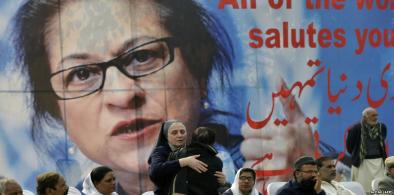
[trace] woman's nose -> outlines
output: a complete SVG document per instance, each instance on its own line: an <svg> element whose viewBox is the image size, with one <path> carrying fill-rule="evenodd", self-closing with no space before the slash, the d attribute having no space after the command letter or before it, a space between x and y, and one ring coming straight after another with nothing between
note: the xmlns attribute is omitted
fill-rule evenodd
<svg viewBox="0 0 394 195"><path fill-rule="evenodd" d="M139 86L138 81L128 77L121 72L115 67L111 67L107 69L106 76L103 88L103 92L104 100L107 104L111 106L115 106L119 108L137 108L142 106L145 102L145 91Z"/></svg>

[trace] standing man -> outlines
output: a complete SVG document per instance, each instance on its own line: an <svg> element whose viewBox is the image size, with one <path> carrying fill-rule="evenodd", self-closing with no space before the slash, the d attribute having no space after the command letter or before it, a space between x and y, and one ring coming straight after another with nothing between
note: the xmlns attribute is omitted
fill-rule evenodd
<svg viewBox="0 0 394 195"><path fill-rule="evenodd" d="M315 161L312 157L308 156L303 156L296 160L294 167L294 180L292 180L287 183L278 190L277 195L326 195L325 191L321 187L321 180L317 177L318 173L317 166Z"/></svg>
<svg viewBox="0 0 394 195"><path fill-rule="evenodd" d="M352 181L360 182L368 194L371 190L371 183L373 179L384 175L384 160L386 157L385 144L385 140L387 132L386 126L382 123L378 122L378 113L374 108L368 107L362 113L362 120L349 129L349 133L346 142L347 151L351 154L351 159L352 163L351 174Z"/></svg>
<svg viewBox="0 0 394 195"><path fill-rule="evenodd" d="M324 191L325 191L326 195L354 195L356 194L346 188L338 182L334 181L334 179L336 176L336 170L334 160L330 157L324 157L324 156L317 159L316 162L318 168L319 174L319 176L322 182L321 186Z"/></svg>

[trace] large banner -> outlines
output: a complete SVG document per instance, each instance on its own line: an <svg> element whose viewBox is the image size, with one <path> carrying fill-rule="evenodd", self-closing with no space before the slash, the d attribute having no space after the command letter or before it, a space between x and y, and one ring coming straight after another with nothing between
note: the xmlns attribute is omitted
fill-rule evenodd
<svg viewBox="0 0 394 195"><path fill-rule="evenodd" d="M258 0L145 0L73 0L1 0L0 8L0 175L16 179L26 189L35 191L35 177L44 171L57 171L63 175L70 186L80 185L93 168L100 164L112 167L122 189L132 194L140 194L153 188L148 176L148 158L157 139L161 123L169 119L182 120L190 134L197 126L208 126L217 132L215 146L224 165L223 170L229 183L233 182L237 169L250 166L257 171L259 191L263 192L269 182L292 179L293 162L302 155L318 157L324 155L338 159L337 170L345 181L350 179L350 155L345 148L345 138L349 127L362 120L362 111L368 107L376 108L379 121L387 126L386 148L389 155L393 155L394 135L394 68L390 66L394 60L394 2L390 0Z"/></svg>

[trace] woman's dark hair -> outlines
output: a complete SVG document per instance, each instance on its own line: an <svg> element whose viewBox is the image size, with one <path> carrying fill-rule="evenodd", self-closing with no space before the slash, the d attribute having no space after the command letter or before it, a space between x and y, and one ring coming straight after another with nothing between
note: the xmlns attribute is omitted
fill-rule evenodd
<svg viewBox="0 0 394 195"><path fill-rule="evenodd" d="M93 183L94 184L96 185L96 183L100 182L105 176L107 173L114 171L112 169L106 166L100 166L95 168L91 171L90 176Z"/></svg>
<svg viewBox="0 0 394 195"><path fill-rule="evenodd" d="M213 145L215 142L216 135L214 131L212 129L205 127L198 127L193 133L192 138L192 142L198 142L209 145Z"/></svg>
<svg viewBox="0 0 394 195"><path fill-rule="evenodd" d="M252 173L253 179L254 182L256 178L256 174L255 170L254 170L250 168L242 168L240 172L239 177L240 177L242 173L247 172Z"/></svg>
<svg viewBox="0 0 394 195"><path fill-rule="evenodd" d="M60 0L29 0L21 6L14 17L14 22L13 37L17 59L17 63L21 65L23 71L28 77L27 84L27 90L32 92L32 106L34 110L32 122L32 132L33 141L38 145L49 138L42 130L44 124L52 125L58 125L61 119L55 96L50 85L49 78L50 74L47 43L45 43L45 37L49 30L47 27L52 18L57 17L61 18L56 15L68 2ZM203 90L205 90L213 68L219 73L222 86L227 85L232 72L232 61L233 55L232 46L229 38L223 27L197 3L192 0L156 0L152 1L157 9L161 23L176 39L189 70L198 80Z"/></svg>

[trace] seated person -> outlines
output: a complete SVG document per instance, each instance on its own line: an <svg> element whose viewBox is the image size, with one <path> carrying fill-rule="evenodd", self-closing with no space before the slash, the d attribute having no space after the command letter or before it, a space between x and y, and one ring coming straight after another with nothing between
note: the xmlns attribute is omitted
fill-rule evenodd
<svg viewBox="0 0 394 195"><path fill-rule="evenodd" d="M336 176L336 169L334 161L331 157L326 157L324 156L317 159L316 162L319 173L319 176L322 182L321 184L321 188L325 191L326 195L354 195L356 194L346 188L338 182L334 180Z"/></svg>
<svg viewBox="0 0 394 195"><path fill-rule="evenodd" d="M94 168L88 176L84 179L82 192L87 195L117 195L115 187L115 177L112 169L108 167L104 166L101 166Z"/></svg>
<svg viewBox="0 0 394 195"><path fill-rule="evenodd" d="M385 159L386 174L387 175L379 179L378 185L378 189L382 191L391 191L391 194L394 194L394 156L392 156Z"/></svg>
<svg viewBox="0 0 394 195"><path fill-rule="evenodd" d="M21 187L18 183L18 182L13 179L2 178L4 179L0 179L0 195L22 195L23 193L23 191Z"/></svg>
<svg viewBox="0 0 394 195"><path fill-rule="evenodd" d="M255 188L256 180L256 174L254 170L250 168L243 168L239 169L236 175L233 183L230 189L226 190L222 195L261 195L261 193Z"/></svg>
<svg viewBox="0 0 394 195"><path fill-rule="evenodd" d="M67 195L68 191L68 187L63 177L59 174L55 172L47 172L40 175L36 177L37 185L36 187L37 195Z"/></svg>
<svg viewBox="0 0 394 195"><path fill-rule="evenodd" d="M295 179L291 180L279 189L278 190L277 195L325 195L325 191L321 189L321 180L317 176L318 172L315 160L309 156L303 156L298 158L294 164L294 170L293 175Z"/></svg>
<svg viewBox="0 0 394 195"><path fill-rule="evenodd" d="M207 165L208 171L200 173L194 170L189 167L185 167L180 170L177 174L173 181L173 187L170 191L178 194L199 195L203 195L218 194L218 190L221 184L219 183L218 179L215 175L217 171L222 171L223 164L221 160L216 156L217 152L213 146L216 136L214 131L206 127L199 127L193 132L191 144L184 148L170 155L170 160L177 159L189 156L198 155L200 156L197 159L203 162Z"/></svg>

